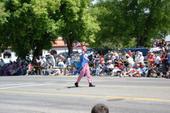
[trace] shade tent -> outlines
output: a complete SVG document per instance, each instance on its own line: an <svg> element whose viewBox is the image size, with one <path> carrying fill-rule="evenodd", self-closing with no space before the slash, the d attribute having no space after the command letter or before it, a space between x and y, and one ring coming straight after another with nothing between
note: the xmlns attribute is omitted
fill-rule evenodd
<svg viewBox="0 0 170 113"><path fill-rule="evenodd" d="M167 42L170 42L170 35L167 35L165 38L166 43Z"/></svg>

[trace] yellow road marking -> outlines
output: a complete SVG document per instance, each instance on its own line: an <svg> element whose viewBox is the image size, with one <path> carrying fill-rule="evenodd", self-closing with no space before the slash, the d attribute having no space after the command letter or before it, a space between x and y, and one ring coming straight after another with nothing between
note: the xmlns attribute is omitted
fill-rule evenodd
<svg viewBox="0 0 170 113"><path fill-rule="evenodd" d="M0 90L0 93L16 94L25 95L33 95L42 96L40 95L45 96L59 96L74 97L84 97L89 98L104 99L109 100L120 99L124 100L137 101L141 101L156 102L163 102L170 103L170 100L168 99L155 98L145 97L139 97L123 96L114 96L98 95L82 94L78 93L80 94L69 93L61 92L63 93L59 92L49 92L51 93L43 92L36 92L32 91L16 90Z"/></svg>
<svg viewBox="0 0 170 113"><path fill-rule="evenodd" d="M130 100L143 101L147 101L150 102L148 101L153 102L166 102L170 103L170 100L168 99L155 98L149 97L137 97L123 96L113 96L109 97L109 101L110 100L114 99L112 100L117 99L121 99Z"/></svg>

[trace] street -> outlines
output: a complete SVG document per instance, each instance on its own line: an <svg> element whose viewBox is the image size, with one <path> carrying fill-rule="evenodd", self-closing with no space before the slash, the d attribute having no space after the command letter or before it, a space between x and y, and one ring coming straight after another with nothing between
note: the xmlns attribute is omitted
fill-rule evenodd
<svg viewBox="0 0 170 113"><path fill-rule="evenodd" d="M125 78L111 77L94 77L94 83L97 87L88 87L87 77L85 77L81 80L79 88L74 87L74 83L76 80L77 76L0 76L0 113L90 113L93 106L98 103L103 103L109 107L110 113L170 113L170 80L163 78L137 78L129 77Z"/></svg>

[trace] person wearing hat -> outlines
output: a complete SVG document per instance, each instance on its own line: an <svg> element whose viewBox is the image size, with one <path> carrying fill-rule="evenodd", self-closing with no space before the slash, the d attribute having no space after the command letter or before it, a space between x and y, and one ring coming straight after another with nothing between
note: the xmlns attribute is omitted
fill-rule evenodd
<svg viewBox="0 0 170 113"><path fill-rule="evenodd" d="M86 46L82 46L82 55L80 57L80 65L79 70L80 74L77 79L76 83L75 81L75 86L78 87L79 87L79 83L82 78L82 77L86 76L88 80L89 86L90 87L94 87L96 86L92 84L92 76L90 74L90 68L88 63L89 61L87 53L86 55L87 50Z"/></svg>

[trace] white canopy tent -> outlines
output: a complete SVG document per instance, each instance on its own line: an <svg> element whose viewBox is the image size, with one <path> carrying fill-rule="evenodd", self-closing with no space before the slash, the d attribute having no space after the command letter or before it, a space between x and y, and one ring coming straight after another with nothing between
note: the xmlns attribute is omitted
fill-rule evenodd
<svg viewBox="0 0 170 113"><path fill-rule="evenodd" d="M166 43L167 42L170 42L170 35L167 35L165 38Z"/></svg>

